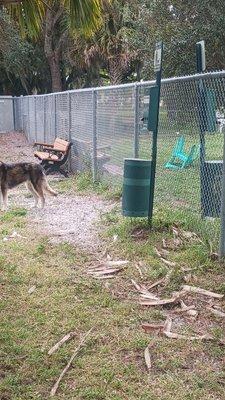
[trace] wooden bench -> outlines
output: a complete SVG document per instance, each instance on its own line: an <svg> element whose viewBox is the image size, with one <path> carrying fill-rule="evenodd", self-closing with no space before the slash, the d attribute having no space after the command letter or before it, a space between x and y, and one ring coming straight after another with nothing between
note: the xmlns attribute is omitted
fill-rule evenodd
<svg viewBox="0 0 225 400"><path fill-rule="evenodd" d="M66 162L68 158L72 143L56 137L54 144L43 143L39 142L34 143L34 147L35 146L39 147L37 151L35 151L34 156L38 158L41 162L41 164L45 170L46 174L53 172L59 172L67 177L68 173L61 168Z"/></svg>
<svg viewBox="0 0 225 400"><path fill-rule="evenodd" d="M73 139L73 144L74 154L76 161L76 166L78 170L83 170L86 168L90 168L92 162L93 146L91 141L82 140L78 139ZM97 146L97 167L99 171L101 171L103 167L103 165L109 161L111 157L110 154L107 154L106 151L110 151L111 147L107 145L105 146Z"/></svg>

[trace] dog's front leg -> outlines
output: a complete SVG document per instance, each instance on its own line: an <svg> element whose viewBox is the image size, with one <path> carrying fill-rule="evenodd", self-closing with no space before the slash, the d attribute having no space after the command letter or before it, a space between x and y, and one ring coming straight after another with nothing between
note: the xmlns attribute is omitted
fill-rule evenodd
<svg viewBox="0 0 225 400"><path fill-rule="evenodd" d="M2 187L1 190L1 209L2 211L6 211L8 206L8 196L7 189L4 187Z"/></svg>

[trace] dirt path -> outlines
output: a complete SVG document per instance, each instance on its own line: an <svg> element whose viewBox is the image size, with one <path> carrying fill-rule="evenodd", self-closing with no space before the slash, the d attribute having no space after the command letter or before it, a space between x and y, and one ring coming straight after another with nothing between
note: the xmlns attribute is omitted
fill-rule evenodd
<svg viewBox="0 0 225 400"><path fill-rule="evenodd" d="M16 188L9 192L9 209L13 207L25 207L28 211L28 220L31 227L35 224L35 228L44 235L48 235L53 242L66 241L75 244L82 248L91 252L96 252L101 251L102 244L99 235L101 228L100 224L101 214L109 211L114 206L108 202L104 201L99 197L95 195L84 196L78 195L73 196L64 194L59 194L56 198L48 197L46 201L46 205L44 209L32 209L34 201L22 184L20 187ZM0 147L2 156L2 160L6 162L31 161L35 162L33 155L33 149L27 142L25 137L22 133L12 132L12 133L0 135ZM57 179L65 179L65 178L50 176L49 181Z"/></svg>

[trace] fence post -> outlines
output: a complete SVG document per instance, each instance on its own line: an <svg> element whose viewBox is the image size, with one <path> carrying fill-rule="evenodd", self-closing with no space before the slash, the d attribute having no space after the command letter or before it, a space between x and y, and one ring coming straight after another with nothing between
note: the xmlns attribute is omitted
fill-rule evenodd
<svg viewBox="0 0 225 400"><path fill-rule="evenodd" d="M23 95L20 96L21 112L21 129L24 133L24 108L23 99Z"/></svg>
<svg viewBox="0 0 225 400"><path fill-rule="evenodd" d="M46 96L44 96L43 101L44 99L43 103L43 107L44 111L43 110L44 114L44 142L46 142Z"/></svg>
<svg viewBox="0 0 225 400"><path fill-rule="evenodd" d="M96 90L93 89L92 92L92 145L92 172L93 182L97 181L97 136L97 117L96 113L97 109L97 94Z"/></svg>
<svg viewBox="0 0 225 400"><path fill-rule="evenodd" d="M220 225L220 238L219 257L220 259L225 256L225 134L224 134L223 153L223 162L222 181L222 186L221 205Z"/></svg>
<svg viewBox="0 0 225 400"><path fill-rule="evenodd" d="M135 83L134 90L134 99L135 105L134 103L135 108L134 127L134 158L138 158L139 156L139 86L136 84Z"/></svg>
<svg viewBox="0 0 225 400"><path fill-rule="evenodd" d="M54 98L55 113L55 120L54 122L55 126L55 130L54 135L55 133L55 139L57 136L57 101L56 94L53 94Z"/></svg>
<svg viewBox="0 0 225 400"><path fill-rule="evenodd" d="M27 132L28 130L27 134L27 138L29 143L30 143L30 100L29 102L30 97L28 95L27 100Z"/></svg>
<svg viewBox="0 0 225 400"><path fill-rule="evenodd" d="M34 114L35 130L35 139L36 143L38 141L37 132L37 111L36 100L36 96L34 96Z"/></svg>
<svg viewBox="0 0 225 400"><path fill-rule="evenodd" d="M71 136L71 124L72 126L71 119L71 95L69 91L68 94L68 139L70 143L72 139ZM68 162L68 166L69 172L72 172L72 147L70 150Z"/></svg>
<svg viewBox="0 0 225 400"><path fill-rule="evenodd" d="M12 101L13 115L13 127L14 131L17 131L16 120L16 110L15 112L16 106L16 97L12 97Z"/></svg>

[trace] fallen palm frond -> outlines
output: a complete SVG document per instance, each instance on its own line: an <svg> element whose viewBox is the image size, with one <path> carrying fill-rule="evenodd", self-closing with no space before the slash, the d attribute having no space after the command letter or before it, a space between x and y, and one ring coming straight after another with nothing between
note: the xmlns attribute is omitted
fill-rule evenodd
<svg viewBox="0 0 225 400"><path fill-rule="evenodd" d="M213 314L220 317L225 318L225 312L222 311L222 310L211 307L206 307L207 311L208 310Z"/></svg>
<svg viewBox="0 0 225 400"><path fill-rule="evenodd" d="M59 341L48 351L48 355L52 355L54 353L65 343L70 340L74 337L76 333L75 332L71 332L66 335Z"/></svg>
<svg viewBox="0 0 225 400"><path fill-rule="evenodd" d="M144 306L159 306L173 304L177 303L179 301L179 297L173 297L175 298L163 299L158 299L152 300L144 299L140 300L140 304Z"/></svg>
<svg viewBox="0 0 225 400"><path fill-rule="evenodd" d="M112 278L121 271L122 271L124 267L128 264L129 261L125 260L111 261L113 260L108 260L106 261L98 264L94 266L90 266L87 272L87 274L88 274L97 279L107 279Z"/></svg>
<svg viewBox="0 0 225 400"><path fill-rule="evenodd" d="M149 372L152 366L151 359L151 358L149 350L149 346L148 345L145 349L144 354L145 362L148 370Z"/></svg>
<svg viewBox="0 0 225 400"><path fill-rule="evenodd" d="M215 298L221 299L225 296L224 295L213 292L203 289L199 287L191 286L187 285L183 285L182 290L186 292L189 292L199 294L210 297Z"/></svg>
<svg viewBox="0 0 225 400"><path fill-rule="evenodd" d="M73 353L69 361L66 366L61 373L58 379L52 388L50 393L50 397L53 397L56 393L60 383L63 377L70 367L74 359L79 352L82 347L85 343L87 338L90 334L92 332L93 328L91 328L83 337L80 342L80 343Z"/></svg>

